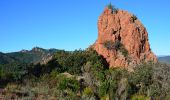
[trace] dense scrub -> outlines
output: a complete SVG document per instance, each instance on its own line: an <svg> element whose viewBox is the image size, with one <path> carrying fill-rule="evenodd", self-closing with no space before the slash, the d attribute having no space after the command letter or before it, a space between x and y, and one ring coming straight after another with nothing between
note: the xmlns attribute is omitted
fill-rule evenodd
<svg viewBox="0 0 170 100"><path fill-rule="evenodd" d="M106 6L110 9L111 9L112 13L117 13L118 12L118 8L117 8L113 5L111 3Z"/></svg>
<svg viewBox="0 0 170 100"><path fill-rule="evenodd" d="M47 99L56 99L75 100L79 99L86 100L100 100L98 99L107 100L124 100L128 99L135 100L151 100L149 99L158 100L166 100L170 99L170 67L164 64L155 64L151 62L146 63L138 66L137 65L133 72L128 72L127 70L119 68L115 68L109 69L108 65L103 57L98 55L94 50L89 49L84 51L82 50L77 50L73 52L61 51L56 52L53 59L44 65L39 64L33 65L35 64L26 65L28 64L14 63L8 64L0 66L0 75L1 87L3 91L1 90L2 97L8 99L16 98L21 99L38 99L42 100Z"/></svg>

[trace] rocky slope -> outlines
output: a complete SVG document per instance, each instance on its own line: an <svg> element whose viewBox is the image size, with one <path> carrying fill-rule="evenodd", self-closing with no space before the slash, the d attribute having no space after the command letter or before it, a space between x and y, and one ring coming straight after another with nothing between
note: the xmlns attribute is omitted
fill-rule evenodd
<svg viewBox="0 0 170 100"><path fill-rule="evenodd" d="M110 65L110 67L124 67L133 66L138 64L142 62L152 61L157 62L157 60L156 56L152 53L148 39L148 34L146 29L143 25L137 18L136 16L126 11L122 10L111 9L107 7L106 7L104 11L98 20L98 36L97 41L93 44L92 48L93 48L101 55L105 58Z"/></svg>

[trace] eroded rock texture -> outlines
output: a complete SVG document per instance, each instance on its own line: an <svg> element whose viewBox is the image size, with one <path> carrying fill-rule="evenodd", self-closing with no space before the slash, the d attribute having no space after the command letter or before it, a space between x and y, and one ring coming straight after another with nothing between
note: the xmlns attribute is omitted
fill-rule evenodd
<svg viewBox="0 0 170 100"><path fill-rule="evenodd" d="M152 53L148 39L148 34L146 29L143 25L134 15L129 13L129 12L121 10L114 12L110 9L109 8L105 8L105 9L101 16L99 17L98 22L98 36L97 40L93 46L91 47L93 48L101 55L106 59L110 66L111 67L124 67L133 66L138 64L142 62L152 61L157 62L157 60L156 56Z"/></svg>

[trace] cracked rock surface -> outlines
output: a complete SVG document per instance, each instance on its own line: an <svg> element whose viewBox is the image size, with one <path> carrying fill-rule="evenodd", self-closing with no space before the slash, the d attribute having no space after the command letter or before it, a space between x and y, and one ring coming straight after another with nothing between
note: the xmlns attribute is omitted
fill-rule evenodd
<svg viewBox="0 0 170 100"><path fill-rule="evenodd" d="M128 12L123 10L119 10L116 12L112 12L112 10L108 8L105 8L104 12L101 15L98 20L98 37L96 41L92 46L93 50L94 49L101 55L106 59L110 66L111 67L125 67L134 66L141 63L142 62L146 62L150 61L157 62L157 60L156 56L152 53L148 39L148 34L146 29L140 21L132 14ZM111 45L110 49L107 48ZM115 42L119 41L118 42L118 43Z"/></svg>

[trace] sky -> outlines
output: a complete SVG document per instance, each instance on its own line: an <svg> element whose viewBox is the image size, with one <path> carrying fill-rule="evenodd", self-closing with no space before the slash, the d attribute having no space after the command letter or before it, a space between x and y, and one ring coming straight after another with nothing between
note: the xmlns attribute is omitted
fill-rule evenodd
<svg viewBox="0 0 170 100"><path fill-rule="evenodd" d="M126 10L130 12L135 14L138 18L145 26L149 34L149 40L152 51L157 55L170 55L170 47L169 43L170 37L170 11L169 0L0 0L0 52L10 52L19 51L23 49L29 50L36 46L41 47L47 49L52 48L69 50L69 51L77 49L84 49L90 46L96 41L98 32L97 25L97 21L99 16L100 16L104 9L110 2L118 8L121 9Z"/></svg>

